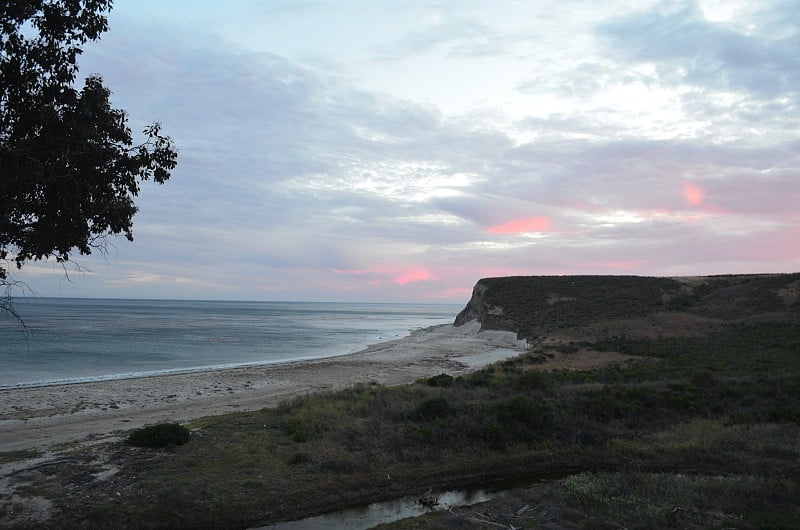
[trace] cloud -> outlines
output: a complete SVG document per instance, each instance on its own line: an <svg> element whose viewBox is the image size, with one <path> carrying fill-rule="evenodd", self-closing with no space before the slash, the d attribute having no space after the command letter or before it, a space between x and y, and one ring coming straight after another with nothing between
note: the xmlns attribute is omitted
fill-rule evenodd
<svg viewBox="0 0 800 530"><path fill-rule="evenodd" d="M507 234L520 233L541 232L549 230L551 226L551 220L543 215L534 217L519 219L508 221L502 224L490 226L486 231L492 234Z"/></svg>
<svg viewBox="0 0 800 530"><path fill-rule="evenodd" d="M684 184L684 191L687 203L691 206L697 206L701 204L704 200L705 194L702 189L695 185L688 183Z"/></svg>
<svg viewBox="0 0 800 530"><path fill-rule="evenodd" d="M400 285L405 285L409 283L430 280L435 277L428 271L422 268L416 268L405 272L393 278L391 282Z"/></svg>
<svg viewBox="0 0 800 530"><path fill-rule="evenodd" d="M165 187L144 186L137 202L133 244L120 243L109 257L92 256L81 262L96 272L77 284L46 288L67 295L159 296L239 298L460 301L479 277L518 274L625 273L639 274L752 272L799 267L800 142L798 138L796 29L787 16L789 4L774 4L785 16L767 16L767 10L747 11L757 29L747 32L737 19L710 22L693 4L678 3L678 9L653 8L623 14L611 9L593 31L574 35L579 56L562 47L550 52L551 39L537 47L521 16L503 35L495 18L456 24L453 12L431 15L412 39L391 39L387 49L401 59L436 52L469 67L471 77L486 77L481 58L471 57L470 46L483 47L503 62L523 49L530 64L514 74L508 93L530 106L510 109L506 101L452 115L431 103L369 89L352 81L357 77L275 53L238 47L206 30L113 19L112 30L85 54L83 72L100 72L113 92L113 103L129 111L134 129L157 118L181 148L179 167ZM648 98L626 101L624 87ZM558 12L548 24L537 18L535 28L558 23ZM408 69L409 82L422 83L418 73ZM655 100L661 115L647 108Z"/></svg>
<svg viewBox="0 0 800 530"><path fill-rule="evenodd" d="M392 266L383 268L379 266L375 268L359 269L332 269L331 272L336 275L355 278L361 280L365 280L376 287L385 284L405 285L411 283L427 281L436 279L435 275L425 268L416 266L406 267L400 267Z"/></svg>
<svg viewBox="0 0 800 530"><path fill-rule="evenodd" d="M677 2L674 9L664 9L663 4L620 18L610 20L598 27L597 32L617 59L630 65L653 64L661 83L682 89L683 109L698 120L706 120L705 129L741 139L743 130L752 133L771 131L791 135L797 130L796 110L800 102L800 30L796 23L797 4L781 1L750 3L735 19L722 22L707 20L696 2ZM781 125L780 119L789 121Z"/></svg>
<svg viewBox="0 0 800 530"><path fill-rule="evenodd" d="M479 55L490 54L495 46L488 46L489 42L496 42L497 37L486 25L474 20L450 20L444 21L438 17L425 29L408 33L398 40L381 46L376 49L382 59L406 59L410 55L433 52L439 50L443 50L450 55Z"/></svg>

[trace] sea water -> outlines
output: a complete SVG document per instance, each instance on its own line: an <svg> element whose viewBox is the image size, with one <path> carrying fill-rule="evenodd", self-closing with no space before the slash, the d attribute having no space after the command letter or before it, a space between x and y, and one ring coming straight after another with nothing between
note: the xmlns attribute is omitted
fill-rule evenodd
<svg viewBox="0 0 800 530"><path fill-rule="evenodd" d="M370 344L401 337L413 330L452 322L461 307L453 305L284 302L253 302L37 298L14 299L14 308L23 320L27 331L9 313L0 314L0 388L7 388L135 377L170 373L278 363L352 353Z"/></svg>

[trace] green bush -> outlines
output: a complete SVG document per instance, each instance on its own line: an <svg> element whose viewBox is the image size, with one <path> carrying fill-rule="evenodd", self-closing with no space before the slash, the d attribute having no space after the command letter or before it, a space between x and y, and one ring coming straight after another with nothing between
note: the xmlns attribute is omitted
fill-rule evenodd
<svg viewBox="0 0 800 530"><path fill-rule="evenodd" d="M186 443L190 440L190 432L188 428L178 424L168 423L160 424L143 427L135 430L128 436L127 443L132 446L156 448L177 446Z"/></svg>
<svg viewBox="0 0 800 530"><path fill-rule="evenodd" d="M493 371L493 367L490 367L482 369L467 375L465 379L468 384L472 386L486 386L490 384L494 378Z"/></svg>
<svg viewBox="0 0 800 530"><path fill-rule="evenodd" d="M424 421L437 419L447 416L452 412L452 408L448 402L444 397L437 397L424 401L413 410L412 417L415 419Z"/></svg>
<svg viewBox="0 0 800 530"><path fill-rule="evenodd" d="M292 437L293 441L298 443L307 441L308 439L307 433L301 421L291 418L283 423L283 431L288 435Z"/></svg>
<svg viewBox="0 0 800 530"><path fill-rule="evenodd" d="M800 518L792 514L774 510L770 508L758 508L744 515L744 521L751 524L756 528L766 530L779 530L796 528L800 527Z"/></svg>
<svg viewBox="0 0 800 530"><path fill-rule="evenodd" d="M548 380L544 374L535 370L529 370L522 373L515 381L516 387L521 390L543 390L549 388Z"/></svg>
<svg viewBox="0 0 800 530"><path fill-rule="evenodd" d="M692 384L700 389L706 389L714 385L716 381L712 372L708 370L702 370L696 372L692 374L691 379Z"/></svg>
<svg viewBox="0 0 800 530"><path fill-rule="evenodd" d="M557 346L556 350L561 353L566 354L573 354L579 352L579 347L575 342L571 342L568 344L562 344Z"/></svg>
<svg viewBox="0 0 800 530"><path fill-rule="evenodd" d="M446 373L442 373L435 376L428 378L426 382L429 386L438 387L448 387L452 385L454 378Z"/></svg>
<svg viewBox="0 0 800 530"><path fill-rule="evenodd" d="M553 420L553 412L547 405L541 402L533 400L525 396L517 395L504 400L493 403L489 406L489 411L497 420L499 424L507 428L512 426L518 424L533 428L539 428L549 426Z"/></svg>
<svg viewBox="0 0 800 530"><path fill-rule="evenodd" d="M296 465L303 464L311 462L311 458L309 454L305 452L295 452L289 457L288 462L291 465Z"/></svg>

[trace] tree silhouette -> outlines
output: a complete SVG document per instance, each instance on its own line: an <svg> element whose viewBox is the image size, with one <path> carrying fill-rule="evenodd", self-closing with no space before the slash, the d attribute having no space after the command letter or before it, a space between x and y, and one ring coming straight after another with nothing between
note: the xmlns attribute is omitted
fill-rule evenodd
<svg viewBox="0 0 800 530"><path fill-rule="evenodd" d="M0 195L0 285L13 286L8 268L13 263L19 270L26 262L52 258L61 263L68 262L73 251L87 256L93 249L102 248L108 235L121 234L132 241L132 218L137 210L133 199L138 195L140 183L151 179L160 184L168 180L177 162L177 152L171 139L162 133L160 122L153 123L143 131L143 143L135 144L125 111L113 108L109 100L111 94L97 74L87 77L79 91L75 86L78 72L77 58L86 42L96 40L108 28L106 14L111 7L111 0L4 0L0 5Z"/></svg>

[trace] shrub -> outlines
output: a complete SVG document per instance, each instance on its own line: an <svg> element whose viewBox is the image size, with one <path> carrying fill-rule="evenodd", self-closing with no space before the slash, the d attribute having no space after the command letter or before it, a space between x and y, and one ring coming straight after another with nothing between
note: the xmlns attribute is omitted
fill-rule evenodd
<svg viewBox="0 0 800 530"><path fill-rule="evenodd" d="M435 376L428 378L426 382L429 386L436 387L448 387L452 385L454 378L446 373L442 373Z"/></svg>
<svg viewBox="0 0 800 530"><path fill-rule="evenodd" d="M696 387L700 389L706 389L712 386L716 383L713 373L708 370L702 370L694 373L691 377L691 383Z"/></svg>
<svg viewBox="0 0 800 530"><path fill-rule="evenodd" d="M292 418L284 422L283 427L284 433L292 437L293 441L298 443L307 441L308 438L306 430L301 421Z"/></svg>
<svg viewBox="0 0 800 530"><path fill-rule="evenodd" d="M292 465L296 465L303 464L311 462L311 458L309 454L305 452L295 452L290 456L288 460L288 464Z"/></svg>
<svg viewBox="0 0 800 530"><path fill-rule="evenodd" d="M492 368L491 366L475 372L468 375L465 379L468 384L474 386L485 386L489 385L492 381L494 377Z"/></svg>
<svg viewBox="0 0 800 530"><path fill-rule="evenodd" d="M523 390L530 390L545 389L549 386L546 376L537 370L529 370L522 373L515 381L517 388Z"/></svg>
<svg viewBox="0 0 800 530"><path fill-rule="evenodd" d="M186 443L190 440L190 430L182 425L171 423L160 424L143 427L135 430L128 436L127 443L132 446L156 448L177 446Z"/></svg>
<svg viewBox="0 0 800 530"><path fill-rule="evenodd" d="M573 354L579 352L579 347L575 342L571 342L568 344L562 344L557 347L556 350L561 353L566 354Z"/></svg>
<svg viewBox="0 0 800 530"><path fill-rule="evenodd" d="M449 415L453 410L446 399L442 397L436 397L422 402L415 409L412 414L415 419L422 420L431 420L441 418Z"/></svg>
<svg viewBox="0 0 800 530"><path fill-rule="evenodd" d="M498 420L499 424L507 428L511 427L516 424L521 424L528 427L535 428L545 427L551 424L553 420L553 412L547 405L541 402L535 401L525 396L518 395L494 403L489 406L490 413Z"/></svg>
<svg viewBox="0 0 800 530"><path fill-rule="evenodd" d="M800 519L796 515L780 511L776 511L770 508L758 508L744 515L744 520L759 529L784 529L797 528L800 523Z"/></svg>

